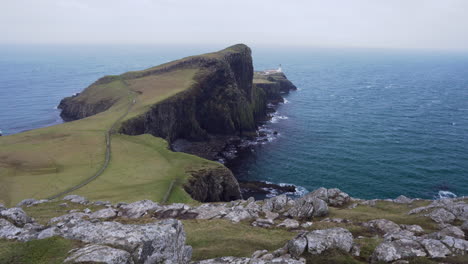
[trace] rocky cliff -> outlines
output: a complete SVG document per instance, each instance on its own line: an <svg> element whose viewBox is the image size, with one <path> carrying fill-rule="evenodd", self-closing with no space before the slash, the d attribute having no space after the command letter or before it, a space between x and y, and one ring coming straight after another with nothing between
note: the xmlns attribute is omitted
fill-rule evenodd
<svg viewBox="0 0 468 264"><path fill-rule="evenodd" d="M63 99L58 107L62 110L61 116L66 121L84 118L105 111L121 100L126 100L130 91L142 94L141 91L131 87L131 82L150 76L155 76L174 72L177 79L176 72L186 69L196 70L191 85L178 93L163 100L147 106L144 111L122 122L119 129L120 133L131 135L149 134L166 139L170 143L180 139L206 146L213 153L220 152L232 136L250 136L255 135L258 121L264 119L267 113L267 103L282 101L282 95L296 88L282 72L255 72L255 80L250 47L239 43L218 52L189 57L138 72L130 72L117 76L105 76L77 95ZM229 170L226 167L195 173L185 187L186 191L191 194L193 198L203 202L212 201L225 201L241 198L238 182ZM188 152L202 157L211 158L201 153ZM145 86L152 86L149 81Z"/></svg>

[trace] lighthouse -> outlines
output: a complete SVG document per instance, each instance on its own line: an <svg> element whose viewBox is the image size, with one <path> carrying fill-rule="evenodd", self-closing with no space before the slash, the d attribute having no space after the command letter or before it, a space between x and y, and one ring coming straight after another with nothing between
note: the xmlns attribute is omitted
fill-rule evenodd
<svg viewBox="0 0 468 264"><path fill-rule="evenodd" d="M278 67L277 72L281 73L282 71L282 67L280 63L279 65L279 69Z"/></svg>

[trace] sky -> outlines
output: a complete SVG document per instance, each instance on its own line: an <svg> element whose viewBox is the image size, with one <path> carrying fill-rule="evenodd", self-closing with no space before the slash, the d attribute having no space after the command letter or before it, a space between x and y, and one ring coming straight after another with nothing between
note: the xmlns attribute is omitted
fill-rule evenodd
<svg viewBox="0 0 468 264"><path fill-rule="evenodd" d="M244 43L250 45L321 47L395 48L418 49L468 50L468 0L267 0L68 0L0 0L0 44L205 44L228 45L235 43Z"/></svg>

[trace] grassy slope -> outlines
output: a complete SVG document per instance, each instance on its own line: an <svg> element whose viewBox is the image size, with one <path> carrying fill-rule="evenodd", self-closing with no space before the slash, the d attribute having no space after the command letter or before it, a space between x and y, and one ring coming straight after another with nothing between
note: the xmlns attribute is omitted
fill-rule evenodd
<svg viewBox="0 0 468 264"><path fill-rule="evenodd" d="M104 162L105 144L105 133L119 117L123 115L137 93L136 103L125 119L144 113L150 106L191 86L197 69L184 69L128 80L117 78L112 82L106 84L94 85L84 91L83 95L87 101L98 101L104 99L116 100L115 104L105 112L80 120L0 138L0 202L10 207L25 198L46 198L79 183L93 175ZM147 135L132 137L118 135L113 137L110 167L98 179L76 192L85 195L91 199L104 199L112 201L133 201L145 198L160 201L166 192L167 187L174 178L178 183L168 201L186 201L190 199L179 187L187 176L184 169L205 166L217 166L216 164L199 158L181 153L173 153L167 149L167 145L163 140Z"/></svg>

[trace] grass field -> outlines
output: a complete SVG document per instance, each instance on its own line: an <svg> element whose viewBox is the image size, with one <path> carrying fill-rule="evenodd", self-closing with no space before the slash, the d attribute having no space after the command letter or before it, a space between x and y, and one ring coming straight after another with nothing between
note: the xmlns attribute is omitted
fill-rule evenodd
<svg viewBox="0 0 468 264"><path fill-rule="evenodd" d="M150 106L181 91L188 89L193 83L193 78L198 69L188 68L131 79L127 79L117 76L113 81L103 84L95 84L84 90L79 99L88 102L98 102L103 99L115 102L108 110L87 118L50 127L43 128L0 138L0 202L10 207L25 198L44 199L76 185L95 174L101 167L104 162L106 148L105 135L108 129L125 113L135 97L135 103L122 121L146 112ZM167 143L162 139L147 135L133 137L121 135L112 135L111 159L108 167L101 177L73 193L85 195L90 199L100 199L114 201L132 201L146 199L161 201L171 181L176 180L175 188L169 197L169 201L189 201L190 197L180 188L187 176L184 169L197 169L198 167L219 166L215 163L182 153L173 153L167 149Z"/></svg>

